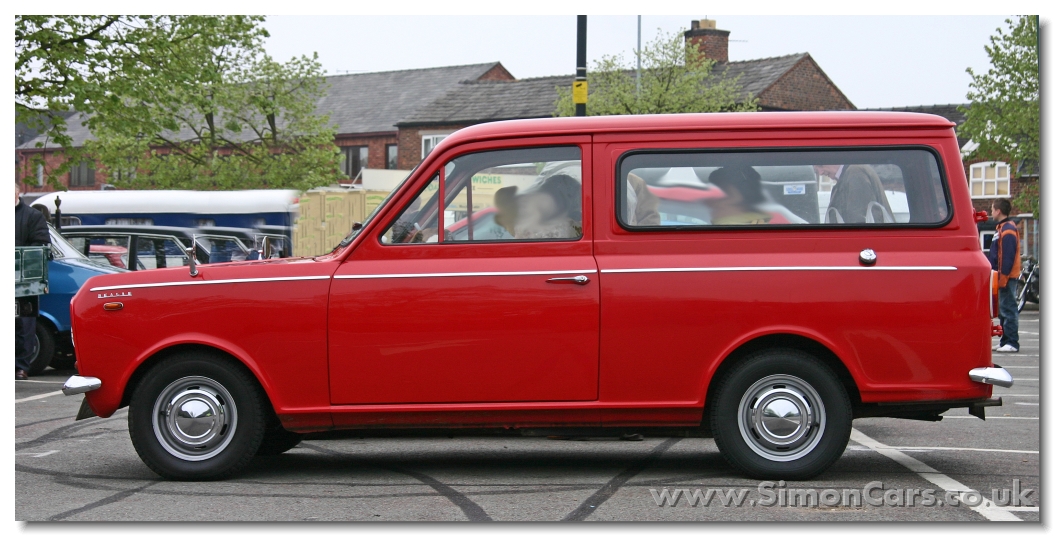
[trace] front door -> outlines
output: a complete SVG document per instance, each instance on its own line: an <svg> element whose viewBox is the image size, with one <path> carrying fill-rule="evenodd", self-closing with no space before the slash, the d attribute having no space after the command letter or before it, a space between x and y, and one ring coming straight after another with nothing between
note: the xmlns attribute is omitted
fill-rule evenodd
<svg viewBox="0 0 1054 536"><path fill-rule="evenodd" d="M565 145L503 150L482 150L452 158L416 183L417 192L396 215L381 222L336 271L331 292L329 330L331 389L333 404L448 403L593 400L597 399L599 326L599 283L591 245L589 164L586 140L562 140Z"/></svg>

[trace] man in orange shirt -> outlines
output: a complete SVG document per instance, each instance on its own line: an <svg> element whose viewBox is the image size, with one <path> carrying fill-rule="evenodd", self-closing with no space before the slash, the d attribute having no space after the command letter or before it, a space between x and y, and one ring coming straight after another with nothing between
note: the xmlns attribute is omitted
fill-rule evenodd
<svg viewBox="0 0 1054 536"><path fill-rule="evenodd" d="M995 352L1011 353L1018 352L1020 347L1018 335L1018 310L1016 300L1016 288L1021 270L1021 261L1019 253L1019 235L1015 222L1009 219L1011 204L1008 199L996 199L992 206L992 213L997 224L996 233L989 250L988 257L993 270L998 272L998 287L999 315L1004 333Z"/></svg>

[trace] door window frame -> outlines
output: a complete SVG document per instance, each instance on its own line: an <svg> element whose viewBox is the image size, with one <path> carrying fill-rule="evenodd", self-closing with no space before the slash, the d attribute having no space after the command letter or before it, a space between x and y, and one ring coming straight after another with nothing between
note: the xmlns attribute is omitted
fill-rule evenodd
<svg viewBox="0 0 1054 536"><path fill-rule="evenodd" d="M469 252L477 256L505 257L511 254L522 255L538 254L569 255L584 251L592 255L592 243L595 224L593 210L593 161L592 136L588 134L571 134L470 142L441 147L441 153L429 158L425 165L420 167L386 206L384 214L379 214L342 254L343 260L364 258L377 259L420 258L424 255L458 256ZM582 197L582 235L579 240L547 241L499 241L473 242L461 241L419 244L414 247L389 247L381 239L386 230L401 214L407 203L411 202L435 175L453 159L472 153L491 151L551 147L556 146L577 146L581 153Z"/></svg>

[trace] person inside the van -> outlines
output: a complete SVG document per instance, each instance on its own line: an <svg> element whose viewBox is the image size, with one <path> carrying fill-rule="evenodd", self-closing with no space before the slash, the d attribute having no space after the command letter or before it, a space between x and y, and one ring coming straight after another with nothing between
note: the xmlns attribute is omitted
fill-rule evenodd
<svg viewBox="0 0 1054 536"><path fill-rule="evenodd" d="M543 178L517 195L515 186L503 188L495 193L495 205L499 209L494 221L511 231L515 239L571 239L580 237L582 233L582 209L581 184L569 175L559 174Z"/></svg>
<svg viewBox="0 0 1054 536"><path fill-rule="evenodd" d="M772 219L772 215L756 208L767 200L762 191L760 174L751 166L731 166L716 169L709 175L709 182L722 190L725 196L704 200L711 212L711 225L744 225L769 223Z"/></svg>
<svg viewBox="0 0 1054 536"><path fill-rule="evenodd" d="M645 181L631 171L627 176L626 202L624 208L624 218L627 224L635 226L657 226L662 224L658 209L659 205L659 199L651 193Z"/></svg>
<svg viewBox="0 0 1054 536"><path fill-rule="evenodd" d="M866 164L857 165L814 165L813 167L818 176L826 176L835 183L831 190L830 201L825 217L825 223L894 223L891 210L879 176L871 166Z"/></svg>

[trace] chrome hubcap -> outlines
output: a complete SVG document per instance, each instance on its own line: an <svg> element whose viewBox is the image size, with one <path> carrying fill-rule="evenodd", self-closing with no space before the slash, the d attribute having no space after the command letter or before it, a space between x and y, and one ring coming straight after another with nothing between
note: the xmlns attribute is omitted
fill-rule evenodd
<svg viewBox="0 0 1054 536"><path fill-rule="evenodd" d="M748 446L756 453L767 459L775 461L790 461L801 458L813 450L822 437L825 426L825 410L818 394L805 380L789 375L772 375L755 382L745 393L739 405L739 429Z"/></svg>
<svg viewBox="0 0 1054 536"><path fill-rule="evenodd" d="M181 378L167 386L155 402L153 414L153 430L162 447L172 455L187 461L200 461L208 459L222 452L230 442L237 425L237 410L229 393L222 385L212 379L196 376Z"/></svg>

